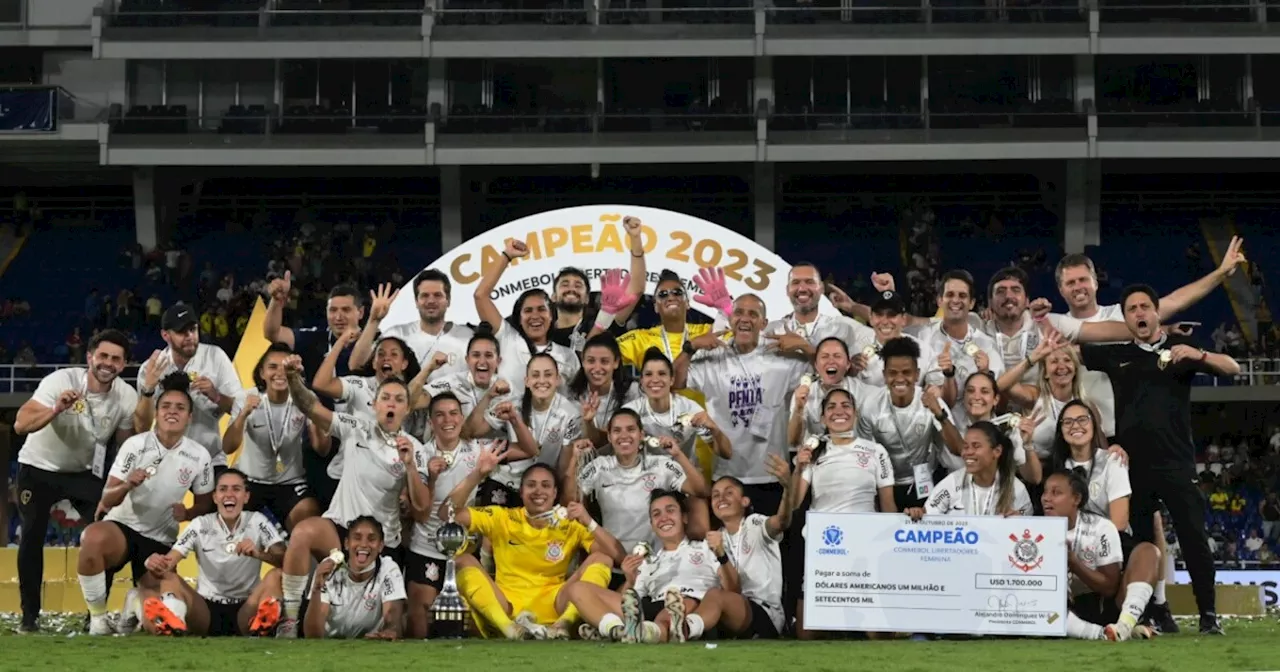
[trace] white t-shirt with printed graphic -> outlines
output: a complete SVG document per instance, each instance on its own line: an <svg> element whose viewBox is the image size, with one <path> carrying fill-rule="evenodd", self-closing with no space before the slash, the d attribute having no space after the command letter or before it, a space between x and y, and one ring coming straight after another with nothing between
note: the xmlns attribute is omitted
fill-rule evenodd
<svg viewBox="0 0 1280 672"><path fill-rule="evenodd" d="M419 555L442 560L446 559L436 544L436 533L445 522L439 516L440 509L455 487L464 480L474 470L481 448L477 443L470 441L460 441L451 452L453 461L446 469L438 474L433 489L433 498L429 520L416 523L410 541L409 550ZM441 453L433 439L424 445L424 456L428 461ZM467 506L471 506L475 496L475 490L469 495Z"/></svg>
<svg viewBox="0 0 1280 672"><path fill-rule="evenodd" d="M254 387L238 393L230 414L232 418L239 417L249 396L259 396L260 402L245 421L242 448L236 467L253 482L280 485L291 485L305 482L304 452L310 444L309 423L305 414L294 405L290 399L283 404L275 404ZM277 459L284 467L283 473L277 473Z"/></svg>
<svg viewBox="0 0 1280 672"><path fill-rule="evenodd" d="M200 377L208 378L221 395L233 398L242 391L242 384L231 360L219 346L203 343L199 343L195 354L182 370L193 380ZM206 449L213 460L213 466L227 466L226 456L222 449L220 421L222 416L217 410L217 405L201 393L191 390L194 407L187 432L187 436ZM172 348L166 348L161 355L168 364L159 379L179 370L172 362ZM137 391L141 394L144 374L140 372L136 385ZM162 385L157 385L152 397L157 397L164 392Z"/></svg>
<svg viewBox="0 0 1280 672"><path fill-rule="evenodd" d="M233 527L228 527L217 512L199 516L189 524L172 547L184 557L195 551L198 568L197 592L206 599L243 601L247 599L260 580L262 562L254 558L230 553L226 550L229 544L237 544L244 539L251 539L258 550L266 550L277 544L284 544L284 539L277 527L263 513L243 511Z"/></svg>
<svg viewBox="0 0 1280 672"><path fill-rule="evenodd" d="M405 467L396 448L386 442L376 424L347 413L335 413L331 426L331 435L342 442L342 450L347 455L340 478L329 508L322 516L343 528L359 516L372 516L383 526L385 546L398 549L401 539L401 523L399 509L399 494L406 485ZM405 433L413 445L415 463L419 478L427 482L427 459L422 444Z"/></svg>
<svg viewBox="0 0 1280 672"><path fill-rule="evenodd" d="M602 515L602 525L622 543L624 550L629 551L641 540L653 546L657 540L649 523L649 496L655 490L680 490L688 477L677 461L665 456L643 456L633 467L622 467L614 455L600 456L582 467L577 476L581 493L594 497L599 504Z"/></svg>
<svg viewBox="0 0 1280 672"><path fill-rule="evenodd" d="M878 355L868 358L865 368L856 377L862 382L875 387L882 387L886 385L884 377L884 360ZM929 352L917 337L904 333L900 337L915 341L921 353L917 360L917 365L922 376L927 373L935 362L928 359ZM881 345L876 338L873 330L870 340L861 340L855 344L857 348L850 351L851 358L863 353L867 346L876 346L877 352Z"/></svg>
<svg viewBox="0 0 1280 672"><path fill-rule="evenodd" d="M334 571L322 586L320 600L330 608L325 625L325 638L338 639L357 639L375 631L382 623L384 605L390 603L407 599L404 578L400 568L391 558L382 557L377 560L377 572L362 582L354 582L345 566ZM307 594L313 593L315 577L313 573Z"/></svg>
<svg viewBox="0 0 1280 672"><path fill-rule="evenodd" d="M50 409L56 408L60 396L67 391L79 392L82 398L54 418L44 427L28 436L18 454L18 462L41 470L62 473L75 473L89 471L92 467L96 445L108 443L117 430L131 430L133 425L133 414L137 404L137 392L119 377L114 380L110 391L103 394L87 393L88 370L84 368L66 368L54 372L43 378L32 396L33 400Z"/></svg>
<svg viewBox="0 0 1280 672"><path fill-rule="evenodd" d="M127 493L121 503L106 514L105 520L115 521L148 538L167 545L175 544L180 525L173 515L173 505L182 503L188 490L197 496L212 493L214 486L211 459L207 450L189 437L184 437L173 449L165 449L153 432L149 431L129 438L122 444L109 472L109 476L125 481L133 470L155 467L156 471L140 485Z"/></svg>
<svg viewBox="0 0 1280 672"><path fill-rule="evenodd" d="M816 512L833 513L860 513L875 512L880 488L893 487L895 483L893 468L887 451L877 443L859 437L849 444L841 445L828 444L816 462L806 466L802 473L802 478L809 483L813 494L811 510Z"/></svg>
<svg viewBox="0 0 1280 672"><path fill-rule="evenodd" d="M661 601L668 587L675 586L683 596L700 601L707 591L720 585L718 572L720 565L714 553L704 541L692 541L685 538L675 550L668 551L659 546L654 548L653 553L642 563L636 580L635 589L640 597Z"/></svg>

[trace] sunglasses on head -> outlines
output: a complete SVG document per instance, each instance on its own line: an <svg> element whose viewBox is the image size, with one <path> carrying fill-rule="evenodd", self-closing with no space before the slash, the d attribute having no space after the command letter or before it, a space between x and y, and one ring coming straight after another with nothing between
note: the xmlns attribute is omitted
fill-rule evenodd
<svg viewBox="0 0 1280 672"><path fill-rule="evenodd" d="M666 299L670 297L680 298L685 295L685 291L681 288L674 288L670 289L666 289L660 290L655 293L655 298L660 299Z"/></svg>

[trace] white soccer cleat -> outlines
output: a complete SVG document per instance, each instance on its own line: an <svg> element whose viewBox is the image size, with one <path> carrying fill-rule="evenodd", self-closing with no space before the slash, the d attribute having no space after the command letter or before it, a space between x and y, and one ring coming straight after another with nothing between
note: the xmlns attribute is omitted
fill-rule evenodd
<svg viewBox="0 0 1280 672"><path fill-rule="evenodd" d="M529 611L523 611L515 617L515 623L524 629L532 639L541 641L549 638L548 629L544 626L537 623L535 615Z"/></svg>
<svg viewBox="0 0 1280 672"><path fill-rule="evenodd" d="M89 622L89 630L88 634L92 636L106 636L116 634L115 620L112 614L102 614L98 615L91 615Z"/></svg>
<svg viewBox="0 0 1280 672"><path fill-rule="evenodd" d="M619 628L614 627L609 634L615 639L627 643L636 643L640 641L642 632L643 618L639 595L634 589L628 589L623 594L621 605L623 620L620 637L618 632Z"/></svg>
<svg viewBox="0 0 1280 672"><path fill-rule="evenodd" d="M664 609L670 618L668 641L673 642L683 643L688 641L688 632L685 609L683 598L678 588L670 585L664 593Z"/></svg>
<svg viewBox="0 0 1280 672"><path fill-rule="evenodd" d="M281 620L275 632L275 638L280 639L298 639L298 622L296 618L287 618Z"/></svg>
<svg viewBox="0 0 1280 672"><path fill-rule="evenodd" d="M594 627L587 623L581 623L578 629L578 635L581 640L586 641L602 641L606 638Z"/></svg>
<svg viewBox="0 0 1280 672"><path fill-rule="evenodd" d="M136 633L141 626L142 605L136 588L131 588L126 594L123 607L115 624L117 634L126 635Z"/></svg>

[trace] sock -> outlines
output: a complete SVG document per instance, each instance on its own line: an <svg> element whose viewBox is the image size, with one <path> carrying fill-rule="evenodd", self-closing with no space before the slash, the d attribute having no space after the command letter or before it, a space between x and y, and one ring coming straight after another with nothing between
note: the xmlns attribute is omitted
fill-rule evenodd
<svg viewBox="0 0 1280 672"><path fill-rule="evenodd" d="M1099 640L1105 637L1102 626L1087 622L1077 616L1073 613L1069 612L1067 616L1066 627L1068 637L1090 640Z"/></svg>
<svg viewBox="0 0 1280 672"><path fill-rule="evenodd" d="M161 599L164 605L170 609L177 617L185 622L188 609L187 604L175 594L170 592L163 595Z"/></svg>
<svg viewBox="0 0 1280 672"><path fill-rule="evenodd" d="M105 572L92 575L78 575L83 596L91 616L101 616L107 614L107 589Z"/></svg>
<svg viewBox="0 0 1280 672"><path fill-rule="evenodd" d="M613 628L618 627L624 627L624 622L622 618L616 614L608 613L599 621L598 630L604 637L609 637Z"/></svg>
<svg viewBox="0 0 1280 672"><path fill-rule="evenodd" d="M688 639L697 639L701 637L705 629L704 621L699 614L689 614L686 618L686 622L688 626Z"/></svg>
<svg viewBox="0 0 1280 672"><path fill-rule="evenodd" d="M487 577L481 569L474 567L465 567L457 570L457 580L459 591L473 612L482 617L487 623L500 631L504 631L514 622L506 613L498 599Z"/></svg>
<svg viewBox="0 0 1280 672"><path fill-rule="evenodd" d="M480 555L480 559L481 565L489 575L494 575L495 571L495 561L491 550L487 548L482 548Z"/></svg>
<svg viewBox="0 0 1280 672"><path fill-rule="evenodd" d="M282 579L282 586L285 618L296 620L301 606L302 594L306 590L307 576L303 575L295 575L283 574Z"/></svg>
<svg viewBox="0 0 1280 672"><path fill-rule="evenodd" d="M1166 603L1166 593L1165 588L1166 584L1166 580L1160 580L1155 585L1152 599L1156 605L1162 605Z"/></svg>
<svg viewBox="0 0 1280 672"><path fill-rule="evenodd" d="M1153 589L1150 584L1142 582L1129 583L1126 588L1125 599L1121 609L1121 614L1116 625L1122 632L1122 638L1127 639L1129 634L1146 608L1147 604L1151 598Z"/></svg>
<svg viewBox="0 0 1280 672"><path fill-rule="evenodd" d="M584 569L580 581L607 589L612 577L612 572L610 568L602 564L592 564ZM580 620L581 616L577 608L573 603L569 602L566 608L558 617L558 621L571 625Z"/></svg>

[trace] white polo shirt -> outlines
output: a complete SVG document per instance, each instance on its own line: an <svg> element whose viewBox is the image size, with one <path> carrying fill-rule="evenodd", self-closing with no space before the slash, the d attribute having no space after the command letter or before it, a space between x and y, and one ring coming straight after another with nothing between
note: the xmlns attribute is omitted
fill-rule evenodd
<svg viewBox="0 0 1280 672"><path fill-rule="evenodd" d="M31 398L49 409L56 408L59 397L66 391L80 392L81 399L55 417L44 427L27 437L18 455L18 462L45 471L64 473L77 473L92 470L96 445L106 445L118 429L131 430L134 410L137 405L137 392L118 376L113 382L109 392L101 394L87 392L88 369L83 368L64 368L45 376Z"/></svg>

